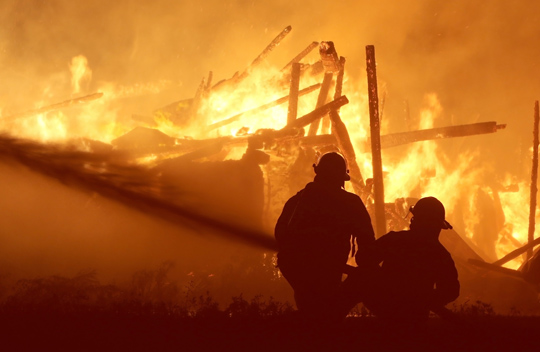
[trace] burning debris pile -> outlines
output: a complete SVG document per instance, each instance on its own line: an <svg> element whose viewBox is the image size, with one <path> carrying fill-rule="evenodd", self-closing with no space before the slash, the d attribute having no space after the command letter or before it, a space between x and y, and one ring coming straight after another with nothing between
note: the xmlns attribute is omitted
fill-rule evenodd
<svg viewBox="0 0 540 352"><path fill-rule="evenodd" d="M385 230L401 230L408 226L407 213L408 207L424 194L437 193L452 213L457 209L458 195L453 193L458 182L470 182L464 173L475 174L468 168L452 172L439 185L433 180L449 169L438 166L446 157L438 152L433 141L428 147L416 142L493 133L507 127L492 121L441 127L433 127L433 116L422 117L418 129L414 129L411 116L405 116L409 131L380 135L384 102L378 103L376 74L363 94L363 84L349 81L345 73L346 59L338 54L332 41L312 42L281 69L267 66L265 60L291 31L289 25L243 70L215 84L212 71L201 82L193 98L177 101L155 110L151 116L137 114L128 119L107 121L106 100L118 99L123 93L104 91L25 112L2 117L4 130L11 135L0 138L0 153L3 160L13 160L34 170L65 182L119 201L127 205L179 223L203 225L211 230L235 234L237 239L269 250L274 248L272 237L268 234L285 199L311 179L310 167L321 153L337 150L346 157L350 169L352 190L362 197L376 223L379 237ZM477 277L486 274L468 263L467 259L480 263L497 260L500 228L496 230L492 246L466 233L445 230L442 242L462 264L461 271ZM102 116L95 121L102 126L81 137L68 134L75 122L62 113L63 109L82 107L81 115L95 109ZM376 160L383 150L409 147L410 156L416 152L422 166L416 167L407 158L375 167L368 160ZM60 138L41 138L17 133L36 121L45 131L53 125L62 131ZM500 185L491 189L502 211L502 224L506 221L498 193L520 189ZM466 231L472 222L470 212L462 211L463 219L457 222L459 230ZM435 96L430 96L428 112L435 114L441 109ZM505 236L514 248L524 245L510 231ZM410 178L402 173L409 168L421 170ZM12 135L20 135L55 144L18 139ZM367 132L366 116L370 116L371 134ZM79 79L86 77L83 70L71 70L79 73ZM318 47L318 56L311 53Z"/></svg>

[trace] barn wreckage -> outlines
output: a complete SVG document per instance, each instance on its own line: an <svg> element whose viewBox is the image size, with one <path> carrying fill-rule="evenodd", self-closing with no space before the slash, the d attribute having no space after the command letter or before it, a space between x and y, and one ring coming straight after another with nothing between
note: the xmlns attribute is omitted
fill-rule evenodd
<svg viewBox="0 0 540 352"><path fill-rule="evenodd" d="M363 199L372 217L377 237L390 230L401 230L408 227L407 211L419 197L404 197L385 203L381 150L423 141L496 133L507 126L493 121L424 129L381 135L381 111L377 83L374 46L366 46L366 59L370 122L368 138L351 138L351 131L339 110L350 102L343 89L346 59L338 55L333 42L312 42L279 71L279 76L263 84L281 89L274 94L280 97L259 105L210 122L201 106L221 92L234 90L250 77L291 30L290 26L282 31L245 70L214 84L212 71L202 81L193 98L175 102L156 110L153 116L132 115L132 119L138 126L108 143L86 138L73 139L61 145L37 143L4 135L0 139L0 154L4 160L13 160L70 185L75 185L169 220L202 224L212 230L229 232L242 241L261 247L266 251L274 249L274 242L268 231L287 196L303 186L311 178L310 167L320 153L336 150L345 156L350 170L352 190ZM535 295L540 287L540 250L533 251L540 241L530 236L527 245L514 240L514 250L502 258L494 258L469 238L451 230L441 232L441 241L452 254L459 269L463 286L475 287L472 291L485 290L485 281L510 283L518 295ZM96 93L23 113L3 117L5 122L91 102L103 98L103 93ZM167 121L169 127L181 132L195 125L203 138L170 136L159 129L156 118ZM266 128L259 114L279 106L287 106L281 112L286 123L277 128L273 124ZM371 153L373 176L366 178L357 160L358 148ZM311 111L299 116L299 108L304 96L318 95ZM523 255L527 255L518 270L502 267L506 262ZM228 135L220 131L239 120L245 126ZM320 59L310 64L301 61L317 47ZM532 183L536 193L537 143L536 139ZM255 120L261 127L250 133L250 122ZM493 188L495 192L511 192L514 187ZM300 82L313 82L300 90ZM231 152L239 150L236 157L230 158ZM534 235L534 215L530 225ZM531 208L532 215L537 207L534 203ZM538 105L534 116L538 120ZM538 122L534 132L538 137ZM201 127L200 121L208 122Z"/></svg>

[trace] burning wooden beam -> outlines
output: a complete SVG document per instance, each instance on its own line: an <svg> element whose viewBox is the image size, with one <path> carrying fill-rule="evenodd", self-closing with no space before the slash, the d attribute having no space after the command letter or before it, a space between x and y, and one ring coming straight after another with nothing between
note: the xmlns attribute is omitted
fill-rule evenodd
<svg viewBox="0 0 540 352"><path fill-rule="evenodd" d="M384 149L406 144L422 141L449 138L469 136L496 132L501 129L505 129L506 125L493 122L485 122L481 123L453 126L449 126L438 128L398 133L395 134L381 135L381 148ZM302 137L301 144L305 146L313 146L331 144L337 143L334 135L327 134ZM369 137L364 146L364 149L368 149L371 146Z"/></svg>
<svg viewBox="0 0 540 352"><path fill-rule="evenodd" d="M335 90L334 95L334 99L335 99L339 98L342 94L343 81L344 75L344 67L346 60L344 57L340 57L340 62L339 60L340 68L340 69L336 77ZM330 128L331 122L329 118L323 118L322 123L321 130L322 134L326 134L330 132ZM337 111L339 114L339 109Z"/></svg>
<svg viewBox="0 0 540 352"><path fill-rule="evenodd" d="M272 52L274 48L278 46L283 39L289 34L292 29L293 28L289 25L278 34L272 41L254 60L243 73L238 76L236 79L241 80L248 76L250 71L259 64Z"/></svg>
<svg viewBox="0 0 540 352"><path fill-rule="evenodd" d="M314 121L321 118L327 114L332 110L336 110L342 106L349 103L349 101L346 96L341 96L341 97L320 107L309 113L299 118L292 122L287 124L283 129L294 128L302 128L310 124Z"/></svg>
<svg viewBox="0 0 540 352"><path fill-rule="evenodd" d="M319 46L319 51L324 68L326 72L338 73L341 69L340 60L337 53L335 49L334 43L331 41L323 41Z"/></svg>
<svg viewBox="0 0 540 352"><path fill-rule="evenodd" d="M287 124L295 120L297 116L298 96L299 91L300 73L300 64L296 62L292 64L291 73L291 77L289 95L289 102L287 120Z"/></svg>
<svg viewBox="0 0 540 352"><path fill-rule="evenodd" d="M469 263L482 268L490 270L495 271L512 276L520 278L523 278L523 274L520 271L507 268L492 264L479 260L473 259L469 259L468 262Z"/></svg>
<svg viewBox="0 0 540 352"><path fill-rule="evenodd" d="M287 95L274 101L260 106L243 112L213 124L207 126L206 130L209 131L226 125L236 121L240 119L243 115L257 113L287 102L289 99L289 95ZM302 96L311 92L319 88L322 85L319 83L311 86L303 89L298 92L298 96Z"/></svg>
<svg viewBox="0 0 540 352"><path fill-rule="evenodd" d="M124 155L127 150L132 158L151 154L166 154L170 155L179 154L186 155L192 153L191 156L186 156L186 159L192 160L217 153L222 147L239 146L245 146L254 141L264 144L272 144L277 141L281 141L289 139L297 139L304 132L296 128L288 128L279 130L265 129L256 131L255 133L238 137L231 136L227 136L205 139L178 139L166 136L166 140L171 142L166 144L159 140L150 141L146 146L127 146L125 142L119 149L119 153ZM128 136L135 136L138 129L145 129L147 128L138 127L118 139L124 139ZM138 137L138 142L142 145L142 141ZM117 142L113 143L118 146ZM151 131L153 129L146 129Z"/></svg>
<svg viewBox="0 0 540 352"><path fill-rule="evenodd" d="M339 70L336 78L336 82L334 98L335 99L339 98L342 94L343 83L344 75L344 70L346 61L345 57L340 57L340 70Z"/></svg>
<svg viewBox="0 0 540 352"><path fill-rule="evenodd" d="M375 55L375 50L373 44L366 46L366 61L367 67L368 89L370 120L371 142L374 188L374 201L375 211L376 233L378 237L383 236L386 232L386 223L384 207L384 187L382 165L380 131L380 123L378 101L378 94Z"/></svg>
<svg viewBox="0 0 540 352"><path fill-rule="evenodd" d="M516 258L526 252L530 249L533 249L535 246L540 245L540 237L538 238L537 238L531 242L509 253L502 258L492 263L492 265L499 266L500 266Z"/></svg>
<svg viewBox="0 0 540 352"><path fill-rule="evenodd" d="M324 76L322 84L319 93L316 108L323 106L326 102L328 98L328 95L332 81L333 77L333 72L326 72ZM315 119L311 124L308 133L308 135L312 136L316 135L319 128L320 123L320 119Z"/></svg>
<svg viewBox="0 0 540 352"><path fill-rule="evenodd" d="M321 60L325 73L323 80L316 107L319 107L326 103L328 95L333 79L333 74L336 72L342 72L343 68L334 46L334 42L328 41L326 42L321 42L319 49ZM311 125L308 134L310 136L316 135L319 129L320 120L316 120ZM328 131L330 123L327 117L326 119L326 125L323 121L323 133ZM339 96L334 96L335 99L342 95L340 92Z"/></svg>
<svg viewBox="0 0 540 352"><path fill-rule="evenodd" d="M492 133L497 132L498 130L506 128L506 124L498 124L495 122L484 122L480 123L443 127L390 134L381 136L381 148L389 148L401 145L421 141L449 138Z"/></svg>
<svg viewBox="0 0 540 352"><path fill-rule="evenodd" d="M534 111L533 145L532 169L531 174L530 201L529 223L528 232L528 243L532 243L534 239L535 227L535 222L537 203L537 194L538 164L539 130L540 115L539 112L539 104L536 100ZM527 251L527 259L531 259L533 255L533 252L532 248Z"/></svg>
<svg viewBox="0 0 540 352"><path fill-rule="evenodd" d="M307 46L307 47L291 60L288 64L283 67L281 71L286 71L290 67L291 67L293 63L298 63L306 56L316 47L320 44L317 42L312 42L311 44Z"/></svg>
<svg viewBox="0 0 540 352"><path fill-rule="evenodd" d="M103 93L100 92L81 97L68 100L58 103L50 105L45 106L37 109L25 112L4 117L3 119L8 121L31 116L52 111L70 107L81 104L87 103L91 101L96 100L102 97Z"/></svg>
<svg viewBox="0 0 540 352"><path fill-rule="evenodd" d="M329 113L330 119L332 123L332 133L337 141L338 146L347 161L353 187L357 195L363 197L365 190L365 184L361 172L357 163L354 148L352 144L346 127L336 110L331 110Z"/></svg>

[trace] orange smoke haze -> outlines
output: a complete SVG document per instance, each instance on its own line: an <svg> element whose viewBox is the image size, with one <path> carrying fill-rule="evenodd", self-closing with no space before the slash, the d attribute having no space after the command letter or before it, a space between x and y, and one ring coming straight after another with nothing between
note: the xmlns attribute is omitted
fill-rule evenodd
<svg viewBox="0 0 540 352"><path fill-rule="evenodd" d="M375 45L382 115L382 134L407 131L405 107L408 102L413 129L494 121L508 126L498 133L414 144L383 151L386 201L409 196L436 195L445 203L457 231L470 237L484 211L475 205L485 192L491 197L494 188L519 184L519 193L500 193L507 223L505 231L522 243L526 240L534 100L540 99L540 46L540 3L497 0L478 2L389 1L229 1L121 0L117 1L7 0L0 2L0 131L41 141L59 141L79 136L109 142L134 128L133 115L152 116L154 110L180 100L193 97L202 80L212 70L214 83L243 71L278 33L289 24L293 30L243 86L254 97L231 107L227 95L215 97L199 110L209 119L202 125L214 122L212 113L219 110L225 118L287 95L289 89L268 93L264 84L312 41L334 41L338 54L347 58L343 93L352 102L340 110L357 148L358 162L365 178L371 177L370 155L360 148L369 132L366 100L365 45ZM235 246L216 239L200 239L190 230L177 228L105 200L72 190L21 168L0 164L0 209L7 218L0 225L4 253L0 256L5 269L22 276L64 272L70 274L89 267L111 277L171 259L183 265L202 265L211 257L224 262ZM103 98L81 106L26 120L1 120L12 115L96 92L104 92ZM287 105L257 116L259 124L245 122L251 129L284 127ZM175 131L173 125L157 116L161 131L175 137L197 136L201 129ZM517 245L505 239L493 255L500 257ZM214 133L212 137L234 133L242 124ZM314 105L299 106L299 116L312 110ZM319 58L312 53L304 61L311 64ZM426 178L426 174L445 175L444 179ZM419 180L424 178L422 193L418 193ZM305 81L300 88L316 83ZM455 224L453 212L460 215Z"/></svg>

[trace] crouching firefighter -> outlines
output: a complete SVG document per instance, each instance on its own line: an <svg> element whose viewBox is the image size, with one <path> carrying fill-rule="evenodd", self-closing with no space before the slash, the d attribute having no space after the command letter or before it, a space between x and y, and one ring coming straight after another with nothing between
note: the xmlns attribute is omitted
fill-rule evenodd
<svg viewBox="0 0 540 352"><path fill-rule="evenodd" d="M314 181L307 184L305 188L287 201L275 227L275 236L278 246L278 267L293 289L297 309L308 319L331 321L341 318L338 302L343 270L346 265L351 248L351 235L360 248L374 242L374 234L370 217L362 200L357 195L344 191L344 182L350 179L344 158L336 152L323 155L314 167L315 175Z"/></svg>
<svg viewBox="0 0 540 352"><path fill-rule="evenodd" d="M343 286L345 294L344 301L349 300L349 309L361 301L373 314L391 323L426 323L430 310L446 318L450 318L451 312L445 309L445 305L453 301L458 297L460 289L456 267L450 254L439 241L439 235L442 229L453 229L445 219L445 210L443 204L434 197L427 197L419 200L410 210L413 215L410 224L410 230L389 233L379 238L368 247L360 249L356 259L360 268L382 263L374 272L349 267L349 275Z"/></svg>

